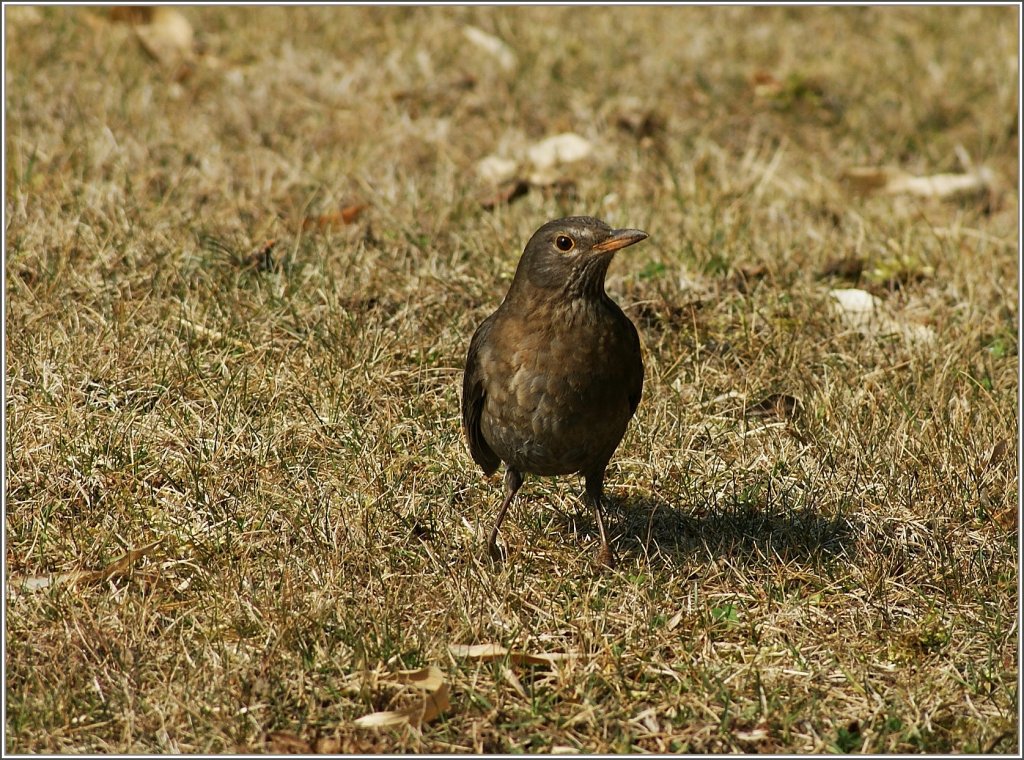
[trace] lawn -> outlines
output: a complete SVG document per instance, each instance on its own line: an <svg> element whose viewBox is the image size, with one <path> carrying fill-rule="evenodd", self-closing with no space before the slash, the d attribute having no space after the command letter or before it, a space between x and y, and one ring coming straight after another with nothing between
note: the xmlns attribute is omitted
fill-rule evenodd
<svg viewBox="0 0 1024 760"><path fill-rule="evenodd" d="M174 15L87 8L5 8L5 724L7 752L1018 752L1019 8L951 7L372 8L180 8ZM501 301L527 238L547 219L585 213L651 234L612 262L607 288L639 328L646 362L645 396L605 478L617 571L595 570L596 533L577 478L528 478L501 531L505 562L482 560L481 548L501 498L500 478L485 479L468 454L458 418L463 367L471 332Z"/></svg>

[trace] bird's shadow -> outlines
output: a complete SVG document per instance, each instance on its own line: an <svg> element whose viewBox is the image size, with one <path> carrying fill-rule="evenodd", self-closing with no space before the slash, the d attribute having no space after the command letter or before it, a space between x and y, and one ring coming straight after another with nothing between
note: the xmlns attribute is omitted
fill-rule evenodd
<svg viewBox="0 0 1024 760"><path fill-rule="evenodd" d="M662 556L670 560L682 560L695 555L726 557L737 560L747 557L757 560L774 557L786 563L813 564L838 559L853 560L858 537L863 531L863 526L849 514L822 514L813 504L801 503L784 495L774 495L770 498L752 499L727 496L717 500L697 500L683 507L677 507L656 496L644 496L620 498L608 493L605 497L606 528L619 555ZM594 531L593 520L587 513L573 516L564 515L568 529L582 529L589 533Z"/></svg>

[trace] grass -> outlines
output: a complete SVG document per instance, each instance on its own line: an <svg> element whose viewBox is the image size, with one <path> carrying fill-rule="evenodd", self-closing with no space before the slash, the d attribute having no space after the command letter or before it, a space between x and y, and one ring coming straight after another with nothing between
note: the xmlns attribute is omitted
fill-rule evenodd
<svg viewBox="0 0 1024 760"><path fill-rule="evenodd" d="M6 752L308 751L1019 752L1018 706L1018 10L1012 7L710 8L432 8L184 9L202 52L188 67L162 65L144 53L128 24L103 21L103 10L51 8L7 19L5 328ZM530 479L501 531L509 560L497 569L476 559L501 491L473 467L459 430L459 380L470 334L501 299L526 239L546 219L585 212L652 235L613 263L608 289L638 324L646 352L645 398L607 476L620 570L594 574L595 533L574 479ZM517 156L542 137L572 130L599 146L591 160L562 169L564 182L485 211L474 165L487 155ZM840 180L846 167L878 164L922 175L963 171L958 149L994 173L986 195L947 200L855 192ZM444 673L452 707L422 728L359 729L353 720L404 700L380 683L389 672L435 665ZM896 324L928 327L931 340L853 330L834 313L829 289L854 286L874 292ZM577 656L551 667L452 658L448 645L483 643ZM462 35L467 23L502 38L518 56L512 73ZM88 575L28 592L24 580L78 571ZM353 203L367 206L351 224L333 223Z"/></svg>

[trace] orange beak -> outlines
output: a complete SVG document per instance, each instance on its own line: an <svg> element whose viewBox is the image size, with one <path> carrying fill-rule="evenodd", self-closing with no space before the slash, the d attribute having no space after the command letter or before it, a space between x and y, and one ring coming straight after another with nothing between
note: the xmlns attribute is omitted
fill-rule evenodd
<svg viewBox="0 0 1024 760"><path fill-rule="evenodd" d="M641 241L647 238L648 234L643 231L635 229L620 229L613 231L607 239L593 246L592 250L596 252L613 252Z"/></svg>

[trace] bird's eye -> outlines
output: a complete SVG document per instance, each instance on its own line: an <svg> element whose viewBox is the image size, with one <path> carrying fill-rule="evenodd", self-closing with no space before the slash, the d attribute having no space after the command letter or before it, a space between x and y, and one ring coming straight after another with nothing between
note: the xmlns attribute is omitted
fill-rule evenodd
<svg viewBox="0 0 1024 760"><path fill-rule="evenodd" d="M567 252L573 249L574 245L574 241L569 237L564 235L559 235L555 241L556 247L563 252Z"/></svg>

